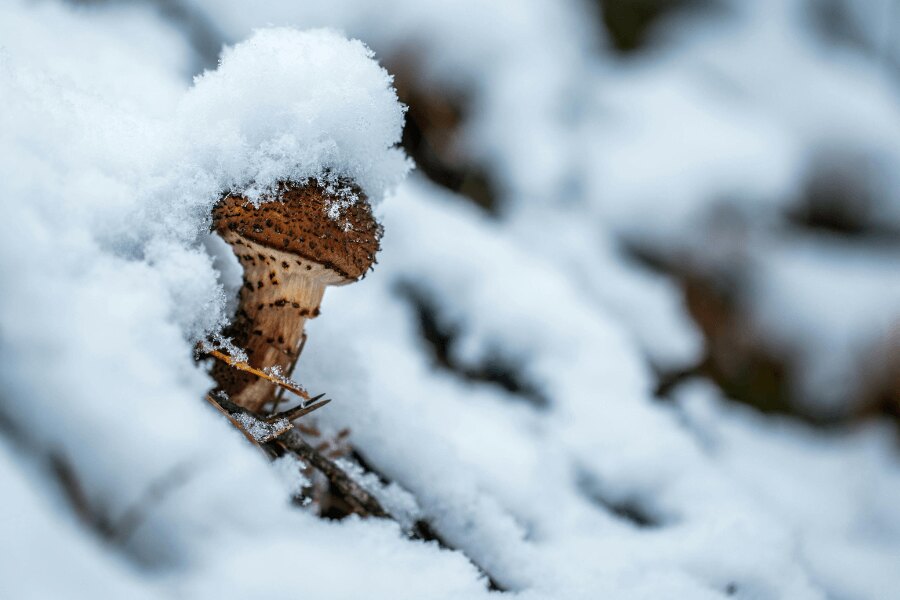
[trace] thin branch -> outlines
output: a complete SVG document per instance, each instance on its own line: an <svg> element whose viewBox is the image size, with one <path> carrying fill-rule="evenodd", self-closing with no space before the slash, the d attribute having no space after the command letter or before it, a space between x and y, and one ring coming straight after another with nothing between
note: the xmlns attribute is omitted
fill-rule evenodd
<svg viewBox="0 0 900 600"><path fill-rule="evenodd" d="M289 422L304 416L328 404L332 400L328 399L317 402L315 401L325 395L323 394L312 399L313 403L308 405L300 405L282 412L274 414L264 420L269 423L276 422L285 418Z"/></svg>
<svg viewBox="0 0 900 600"><path fill-rule="evenodd" d="M269 453L262 445L273 440L295 426L289 420L282 418L263 420L250 411L224 398L215 399L210 393L205 398L230 420L232 424L242 432L248 440L265 452ZM308 408L303 414L311 412L325 403L321 403Z"/></svg>
<svg viewBox="0 0 900 600"><path fill-rule="evenodd" d="M339 466L307 443L296 429L291 429L277 438L276 442L293 452L303 460L321 472L337 490L341 493L352 508L361 515L385 518L391 518L390 514L385 510L377 499L353 479Z"/></svg>
<svg viewBox="0 0 900 600"><path fill-rule="evenodd" d="M226 409L224 403L230 404L234 407L238 407L229 401L222 399L217 400L207 393L206 400L213 405L216 410L222 414L254 445L262 449L261 445L257 441L234 417L232 413L241 411L232 410L231 408Z"/></svg>
<svg viewBox="0 0 900 600"><path fill-rule="evenodd" d="M254 375L269 381L282 388L292 392L307 401L311 399L309 393L298 384L285 377L273 375L264 371L255 368L245 362L237 360L213 348L204 348L202 352L224 362L230 366L237 369Z"/></svg>
<svg viewBox="0 0 900 600"><path fill-rule="evenodd" d="M292 452L305 462L321 472L328 480L344 497L353 510L361 515L388 518L392 518L376 498L350 477L343 469L304 440L299 431L292 427L277 437L272 443L277 444ZM207 396L208 400L219 404L222 409L233 414L244 414L256 418L251 412L225 398L215 398ZM313 410L324 405L328 400L309 406L303 410ZM232 419L236 426L243 430L239 423Z"/></svg>

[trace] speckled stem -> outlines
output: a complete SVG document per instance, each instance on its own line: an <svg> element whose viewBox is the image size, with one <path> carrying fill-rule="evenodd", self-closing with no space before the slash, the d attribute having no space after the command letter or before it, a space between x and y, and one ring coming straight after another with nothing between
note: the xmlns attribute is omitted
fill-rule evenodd
<svg viewBox="0 0 900 600"><path fill-rule="evenodd" d="M238 346L245 349L249 364L259 369L274 369L287 377L296 360L306 320L319 315L321 302L326 285L337 285L345 281L331 271L307 260L242 239L233 234L225 234L225 239L233 248L244 269L244 284L240 292L240 302L236 317L226 332ZM212 373L220 388L236 404L257 413L274 398L278 386L270 382L220 363L215 365Z"/></svg>

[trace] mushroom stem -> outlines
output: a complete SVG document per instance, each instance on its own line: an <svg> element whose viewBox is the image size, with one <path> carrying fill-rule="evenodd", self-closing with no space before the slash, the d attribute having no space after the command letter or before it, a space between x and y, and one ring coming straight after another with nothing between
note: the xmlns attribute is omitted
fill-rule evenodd
<svg viewBox="0 0 900 600"><path fill-rule="evenodd" d="M244 269L244 284L241 288L237 315L228 332L236 344L246 351L250 364L267 370L271 373L287 376L297 357L306 321L318 315L326 286L343 283L332 272L311 261L243 239L235 233L229 232L222 236L233 248ZM273 399L278 387L274 383L232 369L226 365L216 365L222 373L214 372L214 377L234 403L256 412Z"/></svg>

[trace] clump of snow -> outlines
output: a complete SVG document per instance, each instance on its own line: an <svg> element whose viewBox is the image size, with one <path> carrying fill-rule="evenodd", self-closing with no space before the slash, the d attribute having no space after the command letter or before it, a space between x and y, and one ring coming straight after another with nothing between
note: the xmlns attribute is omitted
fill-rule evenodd
<svg viewBox="0 0 900 600"><path fill-rule="evenodd" d="M224 350L227 355L233 360L238 362L247 363L249 359L245 351L234 343L231 339L223 336L219 331L210 336L209 340L205 339L200 342L200 351L208 352L211 350Z"/></svg>
<svg viewBox="0 0 900 600"><path fill-rule="evenodd" d="M239 0L190 0L190 5L198 7L219 27L227 41L244 39L253 28L269 24L298 27L338 27L372 46L385 60L395 60L414 70L409 74L428 89L446 90L449 94L472 95L472 121L466 124L460 147L499 172L502 184L535 201L561 188L571 169L569 157L577 157L577 148L566 146L572 122L570 116L579 104L572 81L580 78L585 61L595 45L596 26L592 24L591 11L579 0L520 0L516 2L460 0L450 3L433 3L416 0L390 0L376 4L362 0L260 0L250 14Z"/></svg>
<svg viewBox="0 0 900 600"><path fill-rule="evenodd" d="M259 29L251 38L224 51L217 69L197 77L179 112L179 121L188 146L185 154L224 190L239 192L255 202L276 192L277 183L287 180L302 182L313 179L335 191L347 190L348 183L358 185L373 200L400 181L410 166L402 151L395 147L400 138L404 110L397 100L390 75L373 60L373 53L359 40L350 41L332 30L299 31L285 28Z"/></svg>
<svg viewBox="0 0 900 600"><path fill-rule="evenodd" d="M251 435L255 441L262 443L269 441L275 437L280 433L291 427L290 423L285 419L280 419L272 423L260 420L247 413L240 413L233 415L235 419L247 433Z"/></svg>
<svg viewBox="0 0 900 600"><path fill-rule="evenodd" d="M95 542L85 536L83 530L67 516L60 513L54 499L48 498L47 489L35 484L31 469L21 469L22 463L28 461L24 454L16 453L4 440L0 444L0 480L3 484L5 510L0 513L0 536L3 560L0 566L0 595L7 598L32 598L71 597L75 589L84 597L113 596L138 600L158 598L158 592L137 573L119 568L108 553L99 551Z"/></svg>
<svg viewBox="0 0 900 600"><path fill-rule="evenodd" d="M285 454L273 461L272 466L285 486L286 490L291 497L298 497L302 491L310 486L311 482L304 472L307 467L302 461L292 454Z"/></svg>
<svg viewBox="0 0 900 600"><path fill-rule="evenodd" d="M375 497L392 517L407 531L411 530L422 514L414 495L407 491L395 482L391 482L386 485L381 482L375 474L366 471L358 464L352 460L342 457L335 461L340 468L358 484Z"/></svg>

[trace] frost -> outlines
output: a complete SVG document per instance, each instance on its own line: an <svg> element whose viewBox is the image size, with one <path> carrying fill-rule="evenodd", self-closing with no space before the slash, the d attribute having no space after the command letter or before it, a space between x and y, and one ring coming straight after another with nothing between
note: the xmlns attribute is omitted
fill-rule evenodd
<svg viewBox="0 0 900 600"><path fill-rule="evenodd" d="M269 375L275 379L281 380L285 380L285 376L281 370L280 366L276 365L271 367L266 367L264 372L265 372Z"/></svg>
<svg viewBox="0 0 900 600"><path fill-rule="evenodd" d="M296 385L291 379L284 374L279 366L275 365L275 366L263 368L263 371L273 379L283 385L283 387L290 389L294 388Z"/></svg>
<svg viewBox="0 0 900 600"><path fill-rule="evenodd" d="M283 418L271 423L257 419L251 415L244 413L238 413L233 416L247 433L248 433L258 442L262 443L270 441L286 430L291 428L291 424L287 420Z"/></svg>
<svg viewBox="0 0 900 600"><path fill-rule="evenodd" d="M249 359L245 351L234 344L232 340L224 336L220 332L216 332L210 337L210 341L205 339L201 341L200 346L201 350L205 352L212 350L223 350L227 356L238 362L247 363Z"/></svg>

